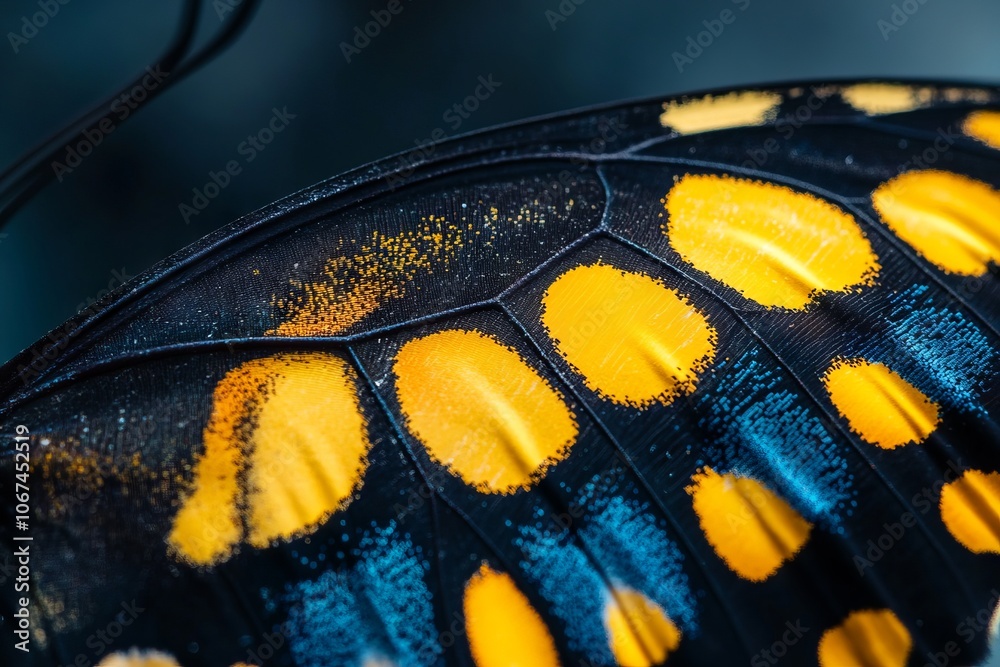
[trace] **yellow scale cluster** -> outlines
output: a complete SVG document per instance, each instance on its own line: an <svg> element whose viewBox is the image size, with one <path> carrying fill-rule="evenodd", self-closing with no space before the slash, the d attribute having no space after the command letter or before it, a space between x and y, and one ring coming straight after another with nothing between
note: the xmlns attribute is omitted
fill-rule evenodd
<svg viewBox="0 0 1000 667"><path fill-rule="evenodd" d="M441 217L432 215L422 219L418 229L387 236L374 230L369 241L354 250L355 242L340 241L337 250L324 266L322 279L304 284L292 284L299 293L294 296L275 300L275 305L286 313L284 321L266 333L281 336L319 336L340 334L372 313L387 300L403 297L415 277L421 273L431 273L434 268L446 273L470 234L478 233L471 222L460 226Z"/></svg>
<svg viewBox="0 0 1000 667"><path fill-rule="evenodd" d="M298 337L305 336L330 336L344 333L390 300L401 298L412 288L413 281L421 274L447 273L465 248L473 244L487 249L492 246L502 226L544 225L549 217L557 214L557 206L537 201L519 206L517 213L503 217L497 206L491 206L478 223L463 217L456 223L442 216L430 215L422 218L417 228L390 235L374 230L369 240L360 244L355 240L339 240L335 251L322 270L322 278L309 282L292 282L293 294L274 299L273 304L284 313L281 323L267 331L267 335ZM571 213L576 205L571 198L565 205L564 215Z"/></svg>

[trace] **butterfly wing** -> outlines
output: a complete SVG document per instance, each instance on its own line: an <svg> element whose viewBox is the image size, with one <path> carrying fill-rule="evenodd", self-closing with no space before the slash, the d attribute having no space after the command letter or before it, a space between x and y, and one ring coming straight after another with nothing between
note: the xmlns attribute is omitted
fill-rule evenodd
<svg viewBox="0 0 1000 667"><path fill-rule="evenodd" d="M1000 581L1000 434L995 419L1000 243L1000 91L966 87L865 83L734 91L631 104L545 119L417 149L292 196L182 251L15 357L0 374L4 480L14 480L2 506L0 550L12 582L27 548L31 582L3 588L0 612L15 628L27 609L31 649L46 662L100 664L298 664L558 664L730 664L733 660L903 664L912 653L982 658Z"/></svg>

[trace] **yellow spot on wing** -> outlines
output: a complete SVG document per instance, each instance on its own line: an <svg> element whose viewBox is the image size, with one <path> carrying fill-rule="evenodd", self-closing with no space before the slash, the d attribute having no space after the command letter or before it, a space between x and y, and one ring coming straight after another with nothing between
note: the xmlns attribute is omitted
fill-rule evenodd
<svg viewBox="0 0 1000 667"><path fill-rule="evenodd" d="M980 275L986 272L990 262L1000 262L1000 193L985 183L954 173L938 170L924 170L903 173L878 187L872 194L872 202L879 215L894 233L921 255L944 271L964 275Z"/></svg>
<svg viewBox="0 0 1000 667"><path fill-rule="evenodd" d="M920 88L903 84L867 83L845 87L840 94L846 102L856 109L871 115L878 115L905 112L925 106L930 103L933 97L933 90L929 88Z"/></svg>
<svg viewBox="0 0 1000 667"><path fill-rule="evenodd" d="M714 359L716 334L704 316L682 296L647 275L619 270L611 266L598 263L573 268L558 277L543 295L541 320L560 353L583 377L588 387L616 403L640 407L657 401L668 405L676 396L694 391L700 372Z"/></svg>
<svg viewBox="0 0 1000 667"><path fill-rule="evenodd" d="M846 292L859 286L872 284L880 268L871 246L853 217L835 206L814 196L775 184L714 175L686 175L675 184L664 201L669 216L665 231L671 245L687 262L764 306L803 310L821 292Z"/></svg>
<svg viewBox="0 0 1000 667"><path fill-rule="evenodd" d="M685 489L692 496L693 506L707 540L731 570L741 577L753 581L763 581L776 572L784 562L791 559L804 546L813 527L785 501L761 483L751 478L729 473L721 475L708 467L692 477L692 484Z"/></svg>
<svg viewBox="0 0 1000 667"><path fill-rule="evenodd" d="M365 458L369 445L366 426L360 410L353 372L341 358L315 355L302 365L292 364L280 370L275 376L272 390L256 415L256 427L252 436L254 448L247 476L250 529L247 541L255 547L263 547L277 539L287 539L320 522L347 501L359 484L367 462Z"/></svg>
<svg viewBox="0 0 1000 667"><path fill-rule="evenodd" d="M467 582L464 593L464 614L471 652L477 667L546 667L560 665L552 637L544 622L508 574L498 572L484 564Z"/></svg>
<svg viewBox="0 0 1000 667"><path fill-rule="evenodd" d="M977 470L966 470L961 477L945 485L941 491L940 508L942 519L950 533L964 546L974 553L1000 553L1000 473L996 472L988 473Z"/></svg>
<svg viewBox="0 0 1000 667"><path fill-rule="evenodd" d="M826 631L819 642L818 655L820 667L905 667L912 645L912 640L909 632L892 611L886 609L854 611L839 625Z"/></svg>
<svg viewBox="0 0 1000 667"><path fill-rule="evenodd" d="M991 111L981 110L970 113L961 126L965 134L993 148L1000 149L1000 111Z"/></svg>
<svg viewBox="0 0 1000 667"><path fill-rule="evenodd" d="M180 667L179 663L170 655L157 651L141 651L137 649L133 649L127 652L118 652L108 655L98 663L96 667Z"/></svg>
<svg viewBox="0 0 1000 667"><path fill-rule="evenodd" d="M896 373L881 363L872 363L863 359L839 360L832 364L823 379L828 394L842 416L849 422L851 429L866 441L884 449L891 449L905 444L921 442L936 428L940 420L940 407Z"/></svg>
<svg viewBox="0 0 1000 667"><path fill-rule="evenodd" d="M621 587L612 592L605 607L605 626L608 633L609 645L616 662L622 667L651 667L662 663L679 645L682 633L658 605L639 592Z"/></svg>
<svg viewBox="0 0 1000 667"><path fill-rule="evenodd" d="M845 102L869 115L879 115L899 113L930 107L934 104L948 103L946 104L968 103L985 104L994 99L993 93L985 89L965 88L958 87L944 88L887 83L862 83L838 89Z"/></svg>
<svg viewBox="0 0 1000 667"><path fill-rule="evenodd" d="M369 315L387 300L404 297L410 283L421 273L430 273L436 268L447 271L466 241L465 236L469 230L450 223L444 217L430 216L422 220L417 229L390 236L374 230L368 242L356 248L341 239L336 255L326 262L322 279L302 285L297 293L286 299L278 299L275 304L285 312L285 320L266 333L281 336L327 336L340 334Z"/></svg>
<svg viewBox="0 0 1000 667"><path fill-rule="evenodd" d="M672 129L681 134L689 134L735 127L761 125L775 118L778 106L782 100L781 95L773 92L746 91L730 93L722 96L709 95L693 100L674 101L664 104L664 110L660 117L661 125Z"/></svg>
<svg viewBox="0 0 1000 667"><path fill-rule="evenodd" d="M477 331L445 330L406 342L395 358L394 368L397 395L408 426L434 459L480 491L491 493L512 493L519 489L527 489L553 465L567 456L578 434L574 416L557 391L514 350Z"/></svg>
<svg viewBox="0 0 1000 667"><path fill-rule="evenodd" d="M180 558L197 565L209 565L228 557L241 538L258 548L308 531L346 503L359 484L367 463L368 437L357 396L353 370L340 358L323 353L295 353L250 360L227 374L214 389L212 414L204 433L204 451L196 463L193 489L180 506L167 541L172 552ZM245 495L238 479L242 473L247 479ZM243 524L250 528L245 536Z"/></svg>

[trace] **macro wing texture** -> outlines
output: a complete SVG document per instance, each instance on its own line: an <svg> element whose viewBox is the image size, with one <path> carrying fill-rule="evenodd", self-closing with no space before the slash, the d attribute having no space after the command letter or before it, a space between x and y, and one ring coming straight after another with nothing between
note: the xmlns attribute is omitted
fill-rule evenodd
<svg viewBox="0 0 1000 667"><path fill-rule="evenodd" d="M419 148L293 195L173 256L30 347L0 370L0 532L2 655L39 664L121 667L388 665L773 665L973 664L986 658L1000 592L1000 334L1000 90L973 87L866 82L760 88L639 102L542 119Z"/></svg>

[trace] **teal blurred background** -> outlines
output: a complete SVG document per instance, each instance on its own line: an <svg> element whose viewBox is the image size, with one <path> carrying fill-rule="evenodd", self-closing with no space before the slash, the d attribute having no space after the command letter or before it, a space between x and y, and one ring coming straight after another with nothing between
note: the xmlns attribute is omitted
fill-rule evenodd
<svg viewBox="0 0 1000 667"><path fill-rule="evenodd" d="M390 1L264 0L247 31L231 49L110 133L90 156L60 183L51 183L15 218L0 241L0 361L7 360L125 275L133 275L207 233L280 197L361 164L411 147L440 127L452 134L586 105L714 87L789 80L874 76L940 78L1000 84L1000 4L994 0L842 0L836 3L787 0L711 0L697 3L590 0L509 1L501 3L398 0L400 12L348 62L341 45ZM10 37L22 33L24 17L39 13L39 0L6 0L0 7L0 115L0 161L5 164L90 105L107 96L156 59L174 34L181 7L179 1L69 0L27 41ZM242 162L242 172L187 225L177 208L233 158ZM699 56L679 67L674 56L726 8L737 15ZM276 107L296 116L249 164L240 144L267 124ZM446 112L491 74L500 88L457 126ZM205 9L198 38L203 41L232 17L216 11L239 0L217 0Z"/></svg>

